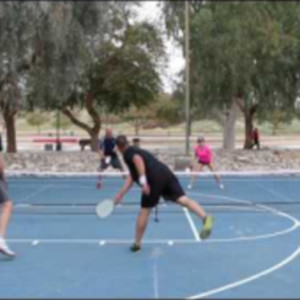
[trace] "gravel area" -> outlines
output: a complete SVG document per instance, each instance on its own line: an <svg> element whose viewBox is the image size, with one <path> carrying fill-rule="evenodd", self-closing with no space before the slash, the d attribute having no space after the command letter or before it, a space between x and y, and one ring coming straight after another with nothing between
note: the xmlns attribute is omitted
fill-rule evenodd
<svg viewBox="0 0 300 300"><path fill-rule="evenodd" d="M41 172L93 172L97 171L98 163L98 154L87 151L82 152L23 152L15 154L10 154L4 153L3 156L7 172L8 171ZM217 170L222 171L265 171L293 169L294 170L300 170L300 150L267 150L254 150L250 151L242 150L238 150L230 152L219 150L214 150L214 163ZM153 153L173 169L178 170L185 170L188 164L189 160L182 151L171 147L168 151L164 150L152 150Z"/></svg>

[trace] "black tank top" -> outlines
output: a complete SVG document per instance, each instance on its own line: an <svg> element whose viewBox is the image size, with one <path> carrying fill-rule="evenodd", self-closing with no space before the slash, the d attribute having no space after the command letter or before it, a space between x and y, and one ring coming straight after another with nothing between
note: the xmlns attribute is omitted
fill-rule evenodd
<svg viewBox="0 0 300 300"><path fill-rule="evenodd" d="M162 182L169 179L173 174L167 165L161 162L153 155L149 152L145 150L133 146L129 146L123 154L124 160L128 167L131 175L134 181L138 184L139 177L138 172L133 161L133 157L137 154L143 158L145 164L146 174L147 179L150 184L157 182Z"/></svg>

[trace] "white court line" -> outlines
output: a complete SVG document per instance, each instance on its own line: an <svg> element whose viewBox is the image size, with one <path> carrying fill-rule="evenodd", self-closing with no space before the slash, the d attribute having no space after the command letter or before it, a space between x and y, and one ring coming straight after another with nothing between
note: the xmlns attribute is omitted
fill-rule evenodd
<svg viewBox="0 0 300 300"><path fill-rule="evenodd" d="M289 200L286 196L274 191L274 190L267 188L264 186L260 184L256 183L256 185L268 192L272 195L279 199L280 200L282 200L289 201Z"/></svg>
<svg viewBox="0 0 300 300"><path fill-rule="evenodd" d="M153 283L154 293L154 297L155 299L159 299L159 295L158 278L158 274L156 260L153 265Z"/></svg>
<svg viewBox="0 0 300 300"><path fill-rule="evenodd" d="M228 290L235 288L248 283L255 280L260 279L260 278L280 269L295 259L300 253L300 247L298 247L292 254L277 264L269 268L251 276L245 278L218 288L214 289L194 295L186 298L189 299L194 299L205 298L219 293ZM225 199L229 201L236 202L242 202L247 203L254 205L258 207L264 208L268 211L276 215L281 216L287 218L293 222L293 227L289 229L285 230L290 232L295 230L300 227L300 221L291 215L285 213L273 208L263 205L256 205L250 201L246 200L236 199L224 196L214 195L210 195L206 194L207 197L211 197L215 198L217 197ZM197 194L200 195L200 193Z"/></svg>
<svg viewBox="0 0 300 300"><path fill-rule="evenodd" d="M36 239L8 239L7 241L11 243L27 243L31 244L37 242L40 244L42 243L46 243L69 244L99 244L103 245L114 244L116 245L121 244L132 244L134 240L128 239L106 239L108 240L102 239L40 239L34 238ZM176 243L183 243L181 244L190 243L195 243L197 242L193 239L183 239L165 240L161 239L161 240L157 239L157 240L153 239L155 240L145 240L144 239L143 244L159 244L172 245Z"/></svg>
<svg viewBox="0 0 300 300"><path fill-rule="evenodd" d="M131 244L134 240L126 239L78 239L9 239L8 242L13 243L27 243L31 244L34 242L43 243L74 244L99 244L103 245L116 244ZM232 238L223 238L215 239L211 238L204 241L203 244L214 243L229 243L247 241L254 241L273 238L280 236L285 235L295 230L300 227L300 223L298 220L289 228L271 233L253 236L244 236ZM182 244L192 244L199 243L199 240L193 239L174 239L170 240L160 239L155 239L151 240L144 240L143 243L146 244L163 244L167 245Z"/></svg>
<svg viewBox="0 0 300 300"><path fill-rule="evenodd" d="M202 240L200 239L198 231L192 218L187 208L183 207L183 210L185 215L187 219L193 234L196 241L199 242Z"/></svg>
<svg viewBox="0 0 300 300"><path fill-rule="evenodd" d="M283 230L261 235L251 236L244 236L232 238L208 239L203 243L222 243L246 241L253 241L272 238L287 234L297 229L297 227L300 227L300 222L293 217L285 213L273 208L264 205L260 205L256 204L254 208L251 201L233 198L225 196L207 194L191 192L193 194L200 195L212 198L222 198L235 203L245 203L250 206L244 208L250 210L260 209L260 211L267 212L289 219L294 224L288 228ZM97 243L101 242L105 244L129 244L133 242L132 240L112 239L105 240L95 239L40 239L39 243L79 243ZM187 244L198 243L200 239L195 225L187 209L186 210L185 214L187 218L192 229L193 234L196 239L175 239L170 241L168 240L145 240L144 243L147 244L171 244ZM18 243L31 243L37 239L13 239L9 242ZM249 205L252 204L252 207Z"/></svg>
<svg viewBox="0 0 300 300"><path fill-rule="evenodd" d="M21 200L23 201L28 200L33 197L49 188L49 187L53 186L48 184L46 185L45 185L40 188L34 192L28 195Z"/></svg>
<svg viewBox="0 0 300 300"><path fill-rule="evenodd" d="M228 290L235 288L250 282L261 278L280 269L295 259L300 253L300 247L298 247L292 254L285 259L279 263L263 271L256 274L243 279L223 286L212 290L194 295L187 298L188 299L194 299L205 298L216 294Z"/></svg>

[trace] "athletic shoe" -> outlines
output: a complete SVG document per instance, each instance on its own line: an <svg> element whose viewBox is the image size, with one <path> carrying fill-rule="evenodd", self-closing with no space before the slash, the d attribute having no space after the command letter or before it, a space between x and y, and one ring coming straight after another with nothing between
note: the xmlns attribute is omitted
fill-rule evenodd
<svg viewBox="0 0 300 300"><path fill-rule="evenodd" d="M130 248L131 252L137 252L141 250L141 246L138 245L134 243Z"/></svg>
<svg viewBox="0 0 300 300"><path fill-rule="evenodd" d="M15 254L8 246L3 238L0 238L0 252L5 255L10 257L14 257L15 255Z"/></svg>
<svg viewBox="0 0 300 300"><path fill-rule="evenodd" d="M189 184L187 187L187 189L190 189L188 190L192 189L192 184Z"/></svg>
<svg viewBox="0 0 300 300"><path fill-rule="evenodd" d="M200 237L202 240L207 239L210 235L213 227L214 219L212 216L206 216L203 221L203 228L201 232L200 233Z"/></svg>
<svg viewBox="0 0 300 300"><path fill-rule="evenodd" d="M219 188L223 190L225 188L223 184L219 184Z"/></svg>

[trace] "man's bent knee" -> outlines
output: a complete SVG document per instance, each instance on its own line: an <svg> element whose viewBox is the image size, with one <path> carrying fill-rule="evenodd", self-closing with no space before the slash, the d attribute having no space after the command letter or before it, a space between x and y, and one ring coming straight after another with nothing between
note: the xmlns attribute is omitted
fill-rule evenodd
<svg viewBox="0 0 300 300"><path fill-rule="evenodd" d="M11 200L7 200L9 201L5 201L2 205L2 208L5 209L12 209L13 207L13 202Z"/></svg>
<svg viewBox="0 0 300 300"><path fill-rule="evenodd" d="M185 195L183 196L182 196L179 198L178 198L176 202L181 205L186 206L188 203L190 199Z"/></svg>

